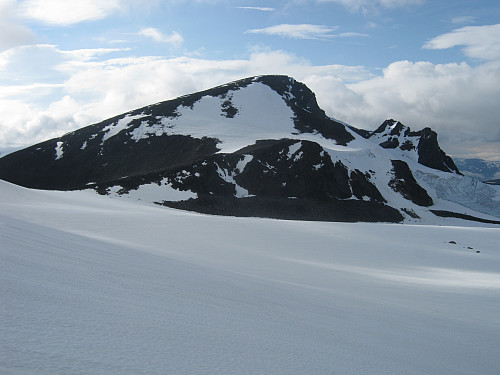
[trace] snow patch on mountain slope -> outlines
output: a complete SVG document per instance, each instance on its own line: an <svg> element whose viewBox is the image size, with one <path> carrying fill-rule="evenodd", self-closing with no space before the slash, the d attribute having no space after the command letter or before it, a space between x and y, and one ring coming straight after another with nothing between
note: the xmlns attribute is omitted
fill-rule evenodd
<svg viewBox="0 0 500 375"><path fill-rule="evenodd" d="M391 148L388 150L392 150L413 160L418 162L418 152L417 148L420 140L420 136L416 135L413 136L409 135L404 135L411 130L394 119L392 125L386 127L384 131L380 133L374 133L370 136L370 140L377 145L390 139L397 142L398 146L395 148ZM391 134L395 129L398 125L402 127L398 134ZM400 148L404 145L407 145L407 149L403 150Z"/></svg>
<svg viewBox="0 0 500 375"><path fill-rule="evenodd" d="M247 164L253 160L253 156L251 155L244 155L244 158L238 162L236 166L236 170L240 173L243 172L247 165Z"/></svg>
<svg viewBox="0 0 500 375"><path fill-rule="evenodd" d="M287 159L291 159L291 158L302 146L302 142L297 142L289 146L289 150L287 154Z"/></svg>
<svg viewBox="0 0 500 375"><path fill-rule="evenodd" d="M168 122L172 119L168 117L156 117L159 122L151 125L146 121L142 121L141 124L130 133L133 140L137 142L139 140L148 138L152 136L157 136L173 134L170 129L174 127Z"/></svg>
<svg viewBox="0 0 500 375"><path fill-rule="evenodd" d="M231 91L229 95L214 97L206 95L191 106L182 106L177 108L175 117L157 117L157 123L152 124L144 121L130 133L135 141L153 136L168 135L187 135L197 138L210 137L219 139L221 152L233 152L260 139L277 139L289 137L295 131L293 119L294 115L292 110L285 102L282 97L268 86L259 82L254 82L240 90ZM126 128L126 124L142 115L128 117L113 127L116 131L112 135ZM237 111L231 118L225 111L228 100Z"/></svg>
<svg viewBox="0 0 500 375"><path fill-rule="evenodd" d="M160 183L152 183L140 185L137 189L124 192L122 186L116 185L108 188L108 195L111 197L125 198L126 199L140 201L147 203L152 203L166 201L184 201L193 198L193 199L197 198L197 194L190 191L184 191L173 188L171 183L169 183L167 179L163 179Z"/></svg>
<svg viewBox="0 0 500 375"><path fill-rule="evenodd" d="M107 140L121 132L123 130L127 129L132 121L139 118L144 117L141 115L136 115L134 116L130 115L126 115L126 116L111 124L101 130L105 133L102 139L102 144Z"/></svg>
<svg viewBox="0 0 500 375"><path fill-rule="evenodd" d="M63 148L64 142L58 141L56 144L55 150L55 154L56 154L55 160L58 160L62 158L64 153Z"/></svg>
<svg viewBox="0 0 500 375"><path fill-rule="evenodd" d="M225 181L233 185L235 189L235 197L238 198L242 198L252 196L254 195L249 194L248 190L240 186L234 179L234 177L235 177L233 172L225 168L223 168L218 165L217 166L217 172L220 178L221 178ZM244 168L246 164L244 160L243 163L239 166Z"/></svg>
<svg viewBox="0 0 500 375"><path fill-rule="evenodd" d="M238 113L232 118L224 117L221 112L221 107L226 98L206 96L194 104L193 108L183 107L178 110L179 116L170 121L175 127L174 133L200 137L207 136L217 138L222 142L219 146L222 152L233 152L260 139L276 139L285 138L295 131L293 119L294 115L292 110L286 104L282 97L265 84L254 82L243 89L232 92L232 105L238 109Z"/></svg>

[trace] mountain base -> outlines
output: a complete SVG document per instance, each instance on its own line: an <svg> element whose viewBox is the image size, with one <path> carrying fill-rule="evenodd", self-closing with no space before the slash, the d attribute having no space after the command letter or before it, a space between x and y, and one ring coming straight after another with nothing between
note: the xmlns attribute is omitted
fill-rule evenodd
<svg viewBox="0 0 500 375"><path fill-rule="evenodd" d="M259 217L292 220L348 222L381 222L398 223L403 221L403 217L399 211L391 207L381 203L369 201L347 200L317 201L319 200L295 198L261 197L231 198L211 195L178 202L166 201L157 203L168 207L208 214L243 217Z"/></svg>

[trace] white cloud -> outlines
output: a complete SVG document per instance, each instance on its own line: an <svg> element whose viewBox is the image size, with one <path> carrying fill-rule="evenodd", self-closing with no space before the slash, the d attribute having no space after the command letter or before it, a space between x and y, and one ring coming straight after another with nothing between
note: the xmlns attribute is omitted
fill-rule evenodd
<svg viewBox="0 0 500 375"><path fill-rule="evenodd" d="M13 83L15 84L49 82L60 80L62 77L55 69L43 69L47 66L55 66L63 61L65 58L54 45L43 45L28 45L15 47L0 53L0 76L4 85Z"/></svg>
<svg viewBox="0 0 500 375"><path fill-rule="evenodd" d="M69 51L58 51L61 53L67 54L72 56L78 59L85 60L90 60L96 57L108 54L113 52L128 51L131 49L129 48L96 48L92 49L81 49Z"/></svg>
<svg viewBox="0 0 500 375"><path fill-rule="evenodd" d="M34 43L36 39L35 35L27 28L17 23L15 19L16 4L16 0L0 0L0 51L23 44Z"/></svg>
<svg viewBox="0 0 500 375"><path fill-rule="evenodd" d="M338 106L332 103L323 103L327 111L352 124L367 128L381 122L384 118L395 118L416 129L428 126L437 131L446 151L456 155L470 156L474 154L490 158L500 158L500 128L496 109L500 100L500 62L491 62L473 68L466 63L456 64L434 64L427 62L416 62L400 61L391 64L383 71L383 75L356 83L343 86L336 84L337 96L341 96L340 100L350 103L345 106Z"/></svg>
<svg viewBox="0 0 500 375"><path fill-rule="evenodd" d="M0 110L4 116L0 121L0 128L3 130L0 133L0 146L7 145L5 149L22 147L26 145L26 139L41 140L47 139L59 136L80 126L81 120L85 121L90 119L80 119L79 111L80 107L70 96L65 96L55 102L44 108L24 102L20 100L0 100Z"/></svg>
<svg viewBox="0 0 500 375"><path fill-rule="evenodd" d="M452 32L440 35L432 39L425 44L423 48L432 49L446 49L458 46L464 46L463 51L468 57L486 60L493 60L500 59L500 23L495 25L475 26L469 26L453 30Z"/></svg>
<svg viewBox="0 0 500 375"><path fill-rule="evenodd" d="M338 29L338 27L332 27L323 25L301 24L282 24L265 28L248 30L247 33L274 35L296 39L323 39L332 37L332 32Z"/></svg>
<svg viewBox="0 0 500 375"><path fill-rule="evenodd" d="M116 12L125 9L127 6L128 0L31 0L25 0L20 5L20 11L24 17L53 25L66 26L82 22L103 19Z"/></svg>
<svg viewBox="0 0 500 375"><path fill-rule="evenodd" d="M451 19L451 23L456 24L470 24L475 22L476 18L477 17L471 16L461 16L459 17L455 17Z"/></svg>
<svg viewBox="0 0 500 375"><path fill-rule="evenodd" d="M163 43L171 44L177 46L181 45L184 40L180 34L175 31L168 35L162 33L162 32L155 28L149 27L151 28L145 28L139 31L138 34L139 35L145 36L150 38L156 42Z"/></svg>
<svg viewBox="0 0 500 375"><path fill-rule="evenodd" d="M333 37L343 38L360 37L369 37L370 35L362 33L352 32L345 32L341 33L333 35Z"/></svg>
<svg viewBox="0 0 500 375"><path fill-rule="evenodd" d="M36 45L27 45L15 47L0 53L0 79L2 79L4 88L7 84L21 85L25 84L30 85L37 83L47 83L60 82L71 74L75 68L69 68L75 65L81 65L83 62L92 60L99 56L119 51L125 51L129 49L125 48L121 49L115 48L81 49L69 51L65 51L59 50L55 45L41 44Z"/></svg>
<svg viewBox="0 0 500 375"><path fill-rule="evenodd" d="M270 12L275 11L275 8L267 7L259 7L245 6L236 7L239 9L256 10L261 11L266 11Z"/></svg>

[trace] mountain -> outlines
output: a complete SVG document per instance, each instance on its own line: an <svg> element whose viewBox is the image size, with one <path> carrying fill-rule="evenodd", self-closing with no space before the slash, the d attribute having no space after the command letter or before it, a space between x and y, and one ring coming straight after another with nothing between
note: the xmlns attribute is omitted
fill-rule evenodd
<svg viewBox="0 0 500 375"><path fill-rule="evenodd" d="M476 158L471 159L457 159L456 162L457 165L464 174L482 181L491 181L498 180L500 176L500 161L488 161Z"/></svg>
<svg viewBox="0 0 500 375"><path fill-rule="evenodd" d="M366 138L371 139L379 144L381 147L389 149L397 149L414 154L420 164L443 171L461 174L454 162L439 146L437 139L437 133L428 128L415 132L398 121L390 119L385 121L374 131L367 134Z"/></svg>
<svg viewBox="0 0 500 375"><path fill-rule="evenodd" d="M436 133L428 128L416 132L394 120L387 120L374 132L354 128L327 116L317 103L314 93L303 84L285 76L259 76L244 79L193 94L141 108L10 154L0 159L0 178L30 188L60 190L95 189L98 193L118 197L126 197L176 208L213 214L335 221L357 221L408 222L425 220L436 215L457 217L496 223L500 214L497 203L498 189L484 184L475 185L460 173L453 161L439 146Z"/></svg>

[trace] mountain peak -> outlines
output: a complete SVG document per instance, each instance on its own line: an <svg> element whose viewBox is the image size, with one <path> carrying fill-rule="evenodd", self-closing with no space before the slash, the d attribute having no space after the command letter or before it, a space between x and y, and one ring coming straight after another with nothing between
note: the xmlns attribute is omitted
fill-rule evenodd
<svg viewBox="0 0 500 375"><path fill-rule="evenodd" d="M256 83L260 83L268 87L279 95L286 104L293 112L294 127L300 133L319 133L325 138L334 140L340 145L346 145L355 138L347 131L345 125L330 118L325 113L318 105L315 94L304 84L291 77L284 75L260 75L237 80L217 87L179 98L183 106L193 106L195 102L206 96L223 98L227 98L224 103L226 109L222 109L232 117L237 113L237 109L231 102L231 93L240 90L247 88L251 85ZM162 106L173 101L158 103Z"/></svg>
<svg viewBox="0 0 500 375"><path fill-rule="evenodd" d="M168 169L187 164L218 152L233 152L261 139L274 139L298 137L302 134L318 134L340 145L345 145L354 138L344 125L329 118L318 106L313 92L305 85L288 76L265 75L245 78L206 90L140 108L114 117L6 156L0 163L0 177L25 186L46 189L71 189L80 188L90 182L97 183ZM78 170L73 170L76 164L80 164ZM23 165L14 169L13 165Z"/></svg>
<svg viewBox="0 0 500 375"><path fill-rule="evenodd" d="M446 172L461 174L451 158L440 148L437 139L437 134L431 128L427 127L419 131L413 131L408 127L396 120L392 119L387 119L377 129L372 132L367 134L366 138L378 143L382 147L388 149L398 149L404 151L411 157L423 165Z"/></svg>

